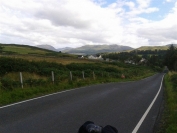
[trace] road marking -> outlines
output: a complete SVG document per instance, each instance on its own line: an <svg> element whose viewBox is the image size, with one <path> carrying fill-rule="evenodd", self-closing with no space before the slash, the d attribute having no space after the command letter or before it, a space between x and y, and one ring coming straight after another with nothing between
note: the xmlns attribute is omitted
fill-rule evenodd
<svg viewBox="0 0 177 133"><path fill-rule="evenodd" d="M50 96L62 93L75 90L80 89L85 87L80 87L82 88L79 88L68 90L63 91L50 94L39 97L34 98L32 99L26 100L19 102L7 105L0 107L0 109L12 106L16 105L27 102L39 99Z"/></svg>
<svg viewBox="0 0 177 133"><path fill-rule="evenodd" d="M152 107L158 96L160 92L162 87L162 83L164 76L164 74L161 81L161 84L159 90L151 103L142 117L132 132L133 133L137 133L138 130L146 117Z"/></svg>

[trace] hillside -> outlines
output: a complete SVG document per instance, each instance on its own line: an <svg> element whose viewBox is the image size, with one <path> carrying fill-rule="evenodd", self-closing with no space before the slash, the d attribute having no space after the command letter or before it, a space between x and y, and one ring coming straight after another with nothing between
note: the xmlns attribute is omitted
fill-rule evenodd
<svg viewBox="0 0 177 133"><path fill-rule="evenodd" d="M2 49L0 49L0 53L0 57L5 57L18 58L27 60L32 61L41 61L54 62L63 64L78 63L95 63L95 61L91 60L86 60L78 59L76 55L74 55L58 52L53 51L49 50L47 50L35 47L26 45L12 44L1 44L0 42L0 48L2 47Z"/></svg>
<svg viewBox="0 0 177 133"><path fill-rule="evenodd" d="M154 51L155 50L167 50L168 48L168 46L142 46L142 47L135 49L138 50L150 50Z"/></svg>
<svg viewBox="0 0 177 133"><path fill-rule="evenodd" d="M74 48L69 50L64 50L63 52L67 53L87 55L95 54L99 53L103 53L116 52L120 52L128 50L130 50L134 49L128 46L116 45L116 44L114 45L86 45L78 48Z"/></svg>
<svg viewBox="0 0 177 133"><path fill-rule="evenodd" d="M158 50L167 50L171 44L167 44L169 45L161 46L143 46L136 49L137 50L153 50L151 51ZM177 47L177 44L172 44L176 47Z"/></svg>
<svg viewBox="0 0 177 133"><path fill-rule="evenodd" d="M48 45L36 45L36 47L49 50L56 51L58 50L53 47L54 46Z"/></svg>
<svg viewBox="0 0 177 133"><path fill-rule="evenodd" d="M25 56L30 55L44 56L48 56L63 57L76 57L76 56L69 54L58 52L46 49L36 47L32 46L25 45L15 44L1 44L0 42L0 47L2 47L2 51L1 49L0 54L5 55L27 55Z"/></svg>
<svg viewBox="0 0 177 133"><path fill-rule="evenodd" d="M48 50L47 50L31 46L26 45L14 44L0 44L1 47L3 47L3 49L2 53L7 54L39 54L43 55L46 54L51 53L54 51Z"/></svg>

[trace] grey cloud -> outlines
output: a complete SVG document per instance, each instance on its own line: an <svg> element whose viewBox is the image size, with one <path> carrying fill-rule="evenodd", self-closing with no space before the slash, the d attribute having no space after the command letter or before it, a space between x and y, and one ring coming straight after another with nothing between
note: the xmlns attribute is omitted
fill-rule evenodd
<svg viewBox="0 0 177 133"><path fill-rule="evenodd" d="M154 43L167 42L168 42L172 40L177 40L177 35L176 37L177 29L177 25L174 26L170 27L172 28L142 28L137 31L138 35L138 36L148 39L150 44Z"/></svg>
<svg viewBox="0 0 177 133"><path fill-rule="evenodd" d="M66 9L53 9L49 8L47 9L38 11L35 15L37 18L50 20L53 25L58 26L70 26L78 29L87 28L90 26L90 22L85 20L82 20L77 13L72 12Z"/></svg>

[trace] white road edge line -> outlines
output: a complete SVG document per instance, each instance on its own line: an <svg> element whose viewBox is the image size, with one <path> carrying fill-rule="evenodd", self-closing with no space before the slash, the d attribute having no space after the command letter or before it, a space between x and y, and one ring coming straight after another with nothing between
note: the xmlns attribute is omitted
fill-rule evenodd
<svg viewBox="0 0 177 133"><path fill-rule="evenodd" d="M158 96L160 92L162 87L162 83L164 76L164 74L161 81L161 84L159 90L151 103L142 117L132 132L133 133L137 133L138 130L146 117L152 107Z"/></svg>
<svg viewBox="0 0 177 133"><path fill-rule="evenodd" d="M0 107L0 109L5 108L16 105L27 102L39 99L50 96L62 93L75 90L79 89L81 88L76 88L76 89L67 90L63 91L50 94L39 97L34 98L32 99L26 100L19 102L7 105ZM80 87L82 88L84 87Z"/></svg>

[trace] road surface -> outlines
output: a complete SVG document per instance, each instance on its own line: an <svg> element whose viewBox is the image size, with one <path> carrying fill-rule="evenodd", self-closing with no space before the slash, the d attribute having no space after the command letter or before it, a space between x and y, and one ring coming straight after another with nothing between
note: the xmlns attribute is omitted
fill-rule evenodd
<svg viewBox="0 0 177 133"><path fill-rule="evenodd" d="M78 129L84 122L89 120L93 121L97 124L102 126L111 125L115 127L119 130L119 133L130 133L134 132L141 133L152 133L153 129L159 110L163 97L163 88L162 84L163 74L157 74L151 77L138 81L134 82L118 83L110 83L106 84L94 85L86 87L78 88L73 90L62 92L47 96L18 103L13 104L8 106L0 107L0 133L77 133ZM147 110L149 106L149 112ZM154 103L151 102L154 100ZM157 97L157 99L153 98Z"/></svg>

